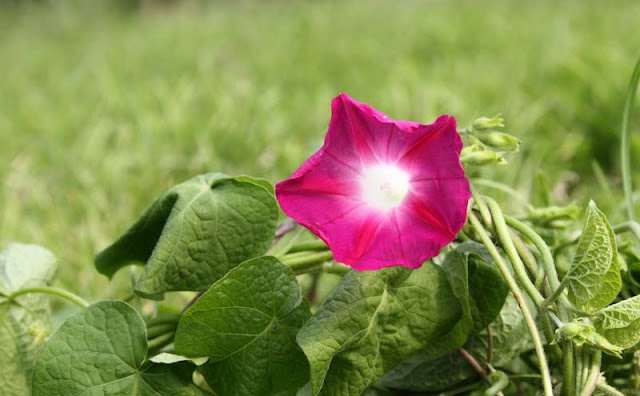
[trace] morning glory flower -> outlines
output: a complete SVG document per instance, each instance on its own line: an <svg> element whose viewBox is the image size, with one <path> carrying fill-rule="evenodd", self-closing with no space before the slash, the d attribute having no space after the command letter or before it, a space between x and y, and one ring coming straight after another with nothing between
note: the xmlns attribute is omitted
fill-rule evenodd
<svg viewBox="0 0 640 396"><path fill-rule="evenodd" d="M452 241L465 223L470 195L469 184L459 160L462 143L453 117L441 116L433 124L425 125L415 122L393 120L381 112L344 94L340 94L332 102L332 116L323 146L314 154L289 178L277 184L276 194L283 211L325 241L337 260L357 270L373 270L399 265L417 269L428 259L437 255L443 247Z"/></svg>

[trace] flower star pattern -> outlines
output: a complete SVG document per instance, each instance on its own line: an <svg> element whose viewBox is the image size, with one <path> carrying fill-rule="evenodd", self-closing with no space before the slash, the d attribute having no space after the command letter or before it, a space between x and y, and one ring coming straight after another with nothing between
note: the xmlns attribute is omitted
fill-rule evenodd
<svg viewBox="0 0 640 396"><path fill-rule="evenodd" d="M288 179L276 184L276 194L283 211L324 240L332 251L336 260L359 270L373 270L399 265L417 269L428 259L437 255L442 248L453 240L466 221L467 207L470 196L469 184L459 160L462 143L453 117L441 116L433 124L425 125L415 122L394 120L379 111L344 94L341 94L332 101L332 116L323 146L313 155Z"/></svg>

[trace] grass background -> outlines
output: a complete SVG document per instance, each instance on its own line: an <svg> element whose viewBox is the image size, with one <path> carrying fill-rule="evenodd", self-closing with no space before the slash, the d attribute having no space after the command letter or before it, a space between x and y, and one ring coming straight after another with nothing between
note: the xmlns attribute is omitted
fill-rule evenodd
<svg viewBox="0 0 640 396"><path fill-rule="evenodd" d="M0 12L0 240L36 243L50 248L60 260L58 283L88 298L108 297L118 293L92 266L92 256L126 229L156 196L178 182L207 171L254 175L276 181L287 176L322 143L330 113L330 99L343 91L397 118L430 122L443 112L456 116L462 126L477 116L504 113L509 131L523 139L523 151L510 158L510 166L484 171L486 175L529 193L533 174L542 170L557 188L559 201L598 199L606 188L594 180L593 163L600 165L612 190L619 191L618 138L624 97L632 69L640 50L640 2L636 1L448 1L357 1L313 2L253 1L201 3L189 1L167 6L113 2L1 3ZM609 202L607 209L614 218L623 200ZM634 140L634 154L640 152L640 141ZM632 127L637 130L639 117L634 116Z"/></svg>

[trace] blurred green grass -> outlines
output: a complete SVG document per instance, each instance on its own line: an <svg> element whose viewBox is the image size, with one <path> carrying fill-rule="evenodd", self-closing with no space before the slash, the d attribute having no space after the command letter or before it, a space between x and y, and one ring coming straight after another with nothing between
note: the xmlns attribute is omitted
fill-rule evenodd
<svg viewBox="0 0 640 396"><path fill-rule="evenodd" d="M93 269L92 256L125 229L157 195L176 183L202 172L246 173L276 181L287 176L321 144L328 120L330 98L343 91L380 109L395 118L430 122L441 113L454 114L463 125L476 116L503 112L510 131L524 140L523 152L511 158L512 165L486 174L528 192L532 175L542 168L553 183L571 180L568 198L582 201L603 191L593 180L592 160L602 166L612 187L618 187L618 137L623 101L629 77L640 48L640 1L495 1L251 2L182 3L178 6L121 10L107 2L68 2L3 6L0 11L0 241L14 240L41 244L51 249L60 260L59 282L83 296L106 297L117 292Z"/></svg>

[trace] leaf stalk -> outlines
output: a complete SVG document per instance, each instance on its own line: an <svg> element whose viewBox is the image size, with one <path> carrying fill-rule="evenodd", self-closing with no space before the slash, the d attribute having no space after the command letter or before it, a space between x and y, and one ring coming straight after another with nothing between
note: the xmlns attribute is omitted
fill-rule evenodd
<svg viewBox="0 0 640 396"><path fill-rule="evenodd" d="M43 286L41 287L37 287L23 288L18 290L14 292L7 297L10 299L14 299L20 296L28 294L37 293L47 294L61 298L66 300L82 308L86 308L90 305L87 301L80 297L75 294L63 289L54 287L49 287Z"/></svg>

